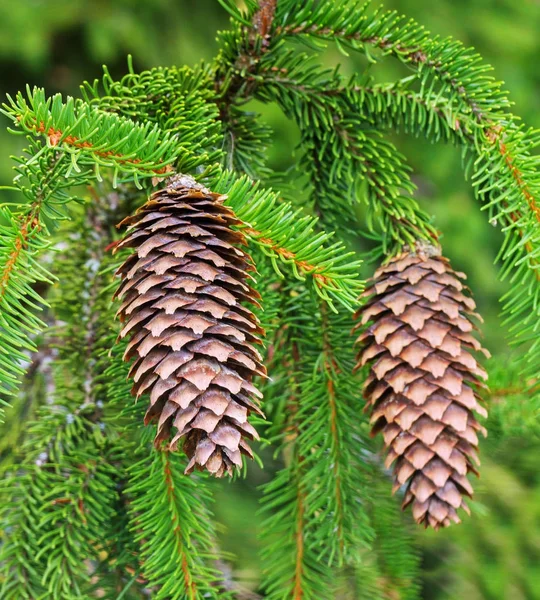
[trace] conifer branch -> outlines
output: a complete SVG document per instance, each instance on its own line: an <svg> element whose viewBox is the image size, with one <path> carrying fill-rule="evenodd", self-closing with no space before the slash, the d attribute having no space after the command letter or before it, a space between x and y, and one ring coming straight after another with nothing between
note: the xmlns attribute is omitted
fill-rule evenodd
<svg viewBox="0 0 540 600"><path fill-rule="evenodd" d="M72 163L72 169L79 173L81 165L92 165L96 170L96 178L100 179L99 166L111 168L129 173L136 177L147 177L165 173L170 169L169 165L176 159L175 155L178 151L177 142L171 135L162 133L158 128L149 124L138 126L128 119L105 113L69 96L65 103L59 94L47 99L43 89L36 88L29 92L27 101L20 92L15 99L8 97L10 103L3 105L1 112L13 121L14 125L29 134L36 136L44 136L47 142L47 147L57 147L69 153ZM180 167L187 170L200 164L186 148Z"/></svg>
<svg viewBox="0 0 540 600"><path fill-rule="evenodd" d="M305 529L304 514L305 510L304 505L304 494L300 485L298 485L297 498L297 508L296 527L295 538L296 544L295 561L294 584L292 593L294 600L301 600L304 596L303 586L304 570L304 543ZM299 466L301 470L301 463Z"/></svg>
<svg viewBox="0 0 540 600"><path fill-rule="evenodd" d="M114 505L114 518L103 531L102 537L103 541L102 549L100 553L100 561L96 566L92 579L93 585L89 586L88 593L91 597L98 596L106 598L131 598L139 600L143 596L144 590L148 591L146 580L141 576L137 559L138 549L129 530L128 503L124 492L125 488L125 479L119 479L117 484L118 494L117 501ZM123 453L128 449L121 443L114 448L110 455L117 469L121 464Z"/></svg>
<svg viewBox="0 0 540 600"><path fill-rule="evenodd" d="M343 593L336 585L336 568L345 567L344 579L356 578L359 597L418 599L418 557L395 502L388 497L384 469L364 439L364 424L353 401L360 387L353 368L349 316L363 287L355 254L346 250L352 231L378 243L378 251L390 256L419 240L436 244L438 234L429 217L416 203L408 163L383 133L396 129L459 145L475 191L491 223L502 226L501 275L512 281L504 306L515 338L528 344L525 377L495 372L494 416L489 421L497 436L512 435L519 425L536 436L540 307L540 181L536 173L540 133L523 129L508 111L510 103L476 53L451 40L434 39L413 21L349 0L244 0L241 10L235 0L218 0L233 19L231 30L220 34L221 52L210 66L155 68L136 74L129 59L127 75L115 81L106 69L102 80L82 86L82 100L49 98L38 88L10 99L1 110L30 144L16 164L16 202L0 209L0 402L18 393L19 382L47 324L56 324L44 341L60 346L53 357L47 403L37 392L22 449L2 463L7 476L0 488L0 528L11 533L0 540L0 595L7 600L48 598L141 597L150 593L158 600L196 600L239 597L242 593L225 572L216 540L210 488L204 477L184 477L185 458L169 449L151 449L152 428L142 428L141 407L129 399L128 367L121 361L125 343L115 345L110 284L117 260L110 257L112 212L132 213L140 201L133 193L174 173L190 173L214 192L225 194L254 253L260 319L269 332L268 360L272 379L265 384L266 411L273 420L267 435L284 462L275 479L264 486L262 534L265 569L263 585L268 600L321 600ZM277 104L301 129L301 169L308 193L287 203L254 180L269 181L273 174L265 162L272 131L244 106L252 99ZM288 43L297 40L318 51L331 41L341 50L363 51L372 62L390 55L414 73L400 82L382 85L324 68ZM100 188L79 207L71 190L103 179L103 169L119 189L120 206ZM208 285L199 312L224 310ZM68 243L64 252L40 263L38 255L58 242ZM212 400L206 397L203 432L212 433ZM24 388L16 405L24 411L35 385ZM230 244L219 257L233 271L227 259L236 252ZM236 285L233 272L222 292L225 298ZM155 205L148 220L163 223ZM191 292L170 293L181 304ZM203 224L213 217L202 209L198 216ZM74 217L73 225L60 228L61 222ZM171 271L181 273L181 256ZM161 360L159 347L149 361ZM242 236L229 230L233 243ZM180 347L173 360L184 359ZM151 292L142 302L155 302ZM201 283L189 274L184 281Z"/></svg>
<svg viewBox="0 0 540 600"><path fill-rule="evenodd" d="M0 280L0 303L4 296L13 272L16 268L21 257L22 252L28 247L28 241L33 229L40 226L36 220L36 214L39 210L39 205L35 205L26 217L21 220L18 227L18 234L14 242L12 251L8 255L2 272L2 276Z"/></svg>
<svg viewBox="0 0 540 600"><path fill-rule="evenodd" d="M331 439L330 448L332 456L332 466L335 489L335 497L336 509L335 520L337 525L336 532L338 540L338 552L340 557L345 555L344 513L342 483L342 478L340 472L341 457L344 451L341 447L341 442L339 430L342 425L341 421L338 417L338 413L336 391L336 385L334 379L328 377L327 388L327 392L330 416L330 427ZM327 312L324 306L321 306L321 327L323 336L322 339L324 362L323 370L336 376L340 373L340 369L334 354L334 350L330 338L330 327Z"/></svg>
<svg viewBox="0 0 540 600"><path fill-rule="evenodd" d="M329 592L328 568L357 560L358 549L370 536L370 530L359 494L363 478L359 454L362 441L356 426L357 417L350 400L354 395L350 374L352 355L346 356L349 348L349 316L330 313L325 305L305 292L298 291L283 312L284 330L275 350L282 363L272 369L277 381L266 391L267 403L273 423L269 437L278 444L285 460L285 466L274 481L266 486L263 499L263 513L268 516L264 524L264 559L270 561L268 573L278 574L278 580L267 579L266 592L278 598L278 590L289 589L300 598L328 597Z"/></svg>
<svg viewBox="0 0 540 600"><path fill-rule="evenodd" d="M292 444L292 455L287 466L292 471L292 475L295 479L296 495L296 514L294 535L295 559L292 594L295 600L301 600L304 596L304 581L310 569L304 564L305 556L305 540L307 533L305 514L306 491L304 487L303 475L305 475L304 458L300 453L297 443L299 435L298 413L300 408L300 400L299 395L300 387L297 381L292 380L291 395L288 402L289 417L285 428L287 444ZM291 356L294 364L299 362L300 358L296 341L291 342ZM291 375L295 378L296 374Z"/></svg>
<svg viewBox="0 0 540 600"><path fill-rule="evenodd" d="M369 213L367 219L370 231L375 231L383 253L394 253L407 244L412 244L419 239L436 243L438 235L427 214L421 210L413 197L415 188L410 178L410 169L397 149L381 136L380 132L358 109L358 103L353 100L352 88L345 86L337 72L321 72L307 55L299 59L294 52L285 52L273 57L280 67L269 68L262 66L254 80L257 84L256 94L262 101L277 101L288 117L295 120L302 133L302 146L305 150L304 165L312 179L312 197L321 218L333 227L343 228L357 235L358 231L355 204L359 203L358 182L362 179L366 182ZM313 70L318 74L311 76Z"/></svg>
<svg viewBox="0 0 540 600"><path fill-rule="evenodd" d="M42 222L43 214L53 218L59 216L48 208L51 203L51 189L63 163L63 157L50 150L41 154L38 164L43 168L44 175L41 181L31 175L29 164L31 160L21 161L22 165L19 169L19 175L27 175L28 188L21 186L24 195L30 198L30 202L25 202L20 206L0 207L0 260L0 399L0 404L7 404L3 397L15 396L20 377L24 372L22 365L26 359L25 351L34 352L36 348L33 339L46 325L35 313L42 310L44 304L40 296L35 290L36 286L51 284L54 277L37 260L37 255L48 246L48 233ZM0 405L0 421L2 421L3 411Z"/></svg>
<svg viewBox="0 0 540 600"><path fill-rule="evenodd" d="M208 510L209 497L201 482L183 475L184 467L180 465L179 456L165 451L154 451L147 457L140 456L138 461L128 468L129 478L127 494L131 498L129 508L132 529L141 549L140 559L143 575L150 586L159 586L155 594L156 599L201 600L205 598L227 598L220 589L220 572L210 565L219 558L213 551L213 528Z"/></svg>
<svg viewBox="0 0 540 600"><path fill-rule="evenodd" d="M529 345L519 359L526 377L539 377L536 358L540 349L537 333L540 304L540 264L537 255L540 244L540 231L538 227L538 213L535 197L540 197L540 183L535 173L537 161L533 153L540 142L540 134L535 131L525 131L514 123L510 117L507 126L491 134L491 125L486 129L475 127L467 117L451 108L441 113L441 104L435 105L422 101L416 93L398 86L386 86L360 91L358 100L381 125L408 123L407 128L423 130L425 135L436 140L442 135L462 146L475 159L466 168L473 171L473 183L475 194L483 203L483 210L487 210L490 223L501 225L505 238L498 257L502 264L501 279L509 276L515 284L503 299L503 310L511 327L515 342ZM422 108L415 111L411 105Z"/></svg>
<svg viewBox="0 0 540 600"><path fill-rule="evenodd" d="M309 252L304 254L293 248L282 247L287 239L293 246L306 241L309 234L310 219L298 218L298 213L292 213L286 204L278 205L274 196L261 192L257 193L258 202L250 198L249 204L245 196L249 187L245 180L236 187L242 189L242 193L237 200L231 193L231 205L240 218L250 223L245 233L268 251L277 256L279 260L293 265L297 277L302 277L301 273L312 274L317 290L329 302L337 295L351 307L353 300L360 288L353 282L357 277L356 264L351 264L348 270L350 275L340 272L341 266L337 268L335 273L330 272L329 255L324 256L324 264L318 264L317 256L321 254L321 249L311 244ZM114 82L106 72L103 83L106 94L101 101L97 84L86 86L85 91L88 98L100 105L105 102L112 110L131 111L135 98L142 99L150 94L155 78L167 85L173 99L183 88L194 95L194 102L200 102L193 88L192 76L203 89L206 74L180 73L170 70L157 70L137 75L131 74L118 83ZM255 225L252 215L264 214L263 206L267 211L270 206L274 207L272 219L268 213L264 221L265 229ZM226 180L227 174L222 176L209 186L213 189L230 193L226 187L219 188L221 180ZM336 257L344 252L341 245L334 245L329 250ZM290 232L286 236L283 222L285 217L291 225ZM243 153L252 156L252 148L248 145ZM350 293L344 292L349 284L353 286ZM326 234L320 240L322 244L330 236ZM196 140L205 133L197 131ZM348 255L338 262L345 264ZM178 105L179 101L169 100L174 105ZM160 121L160 125L167 130L167 126ZM260 172L263 166L259 166L255 172ZM189 107L188 99L183 102ZM265 7L265 11L270 11L270 7ZM256 137L261 140L261 132ZM246 212L248 205L251 209ZM203 107L198 104L199 110Z"/></svg>
<svg viewBox="0 0 540 600"><path fill-rule="evenodd" d="M448 101L435 102L427 100L414 91L402 88L402 83L369 88L355 87L348 92L358 95L358 105L369 107L369 114L378 116L383 119L388 119L388 124L400 125L412 116L410 127L422 127L429 138L437 137L443 131L447 139L466 146L472 151L478 153L478 145L483 139L478 140L478 130L464 114L458 113ZM524 140L520 132L516 131L513 122L509 126L509 130L499 125L495 125L490 119L484 123L483 134L488 146L487 151L491 154L490 147L503 158L503 165L520 193L534 214L536 220L540 222L540 213L532 187L534 183L528 181L524 171L530 172L530 167L518 156L527 156L531 149L527 147L533 140ZM515 154L510 150L505 142L505 138L515 136L523 143L523 147L515 147ZM513 221L519 221L523 215L517 210L510 213ZM419 113L411 107L415 105L424 109ZM438 124L433 132L432 127L434 122ZM533 250L529 243L529 251ZM533 138L536 132L531 132ZM509 204L504 202L505 208Z"/></svg>
<svg viewBox="0 0 540 600"><path fill-rule="evenodd" d="M175 497L175 488L172 477L170 457L168 451L162 451L161 456L163 467L163 473L171 515L172 526L172 530L175 540L176 548L184 578L184 587L186 595L191 600L196 600L197 594L197 586L190 569L182 537L181 520L181 516L177 509L177 505Z"/></svg>
<svg viewBox="0 0 540 600"><path fill-rule="evenodd" d="M520 192L531 209L535 210L534 195L523 179L523 175L516 163L517 159L509 154L505 138L512 138L514 134L512 121L509 130L501 123L505 116L502 112L509 107L509 103L491 76L483 75L492 68L481 64L481 57L452 40L430 40L428 34L413 21L405 21L395 11L367 13L368 3L360 9L353 20L349 19L349 10L353 7L358 8L358 3L354 0L335 8L323 3L317 7L312 3L293 16L301 25L283 24L277 28L277 35L305 35L331 39L339 39L353 43L355 49L362 49L364 44L374 45L383 51L416 68L422 83L422 95L425 102L444 96L459 106L465 106L472 117L481 127L488 142L497 146ZM442 84L442 88L436 92L429 88L428 81L430 75ZM453 54L453 62L447 59ZM288 8L280 6L285 12Z"/></svg>
<svg viewBox="0 0 540 600"><path fill-rule="evenodd" d="M219 0L237 22L241 39L230 32L222 32L220 36L224 52L216 67L214 77L214 89L217 96L217 105L225 143L228 146L226 168L240 167L239 171L252 176L263 177L269 173L264 164L266 144L269 132L251 116L240 110L235 104L240 97L251 95L250 75L258 70L261 57L266 53L270 46L277 0L249 0L248 5L248 16L244 19L239 13L237 7L228 0Z"/></svg>
<svg viewBox="0 0 540 600"><path fill-rule="evenodd" d="M89 582L92 567L83 560L96 557L104 525L112 519L112 512L108 510L115 485L113 473L104 456L104 449L98 436L88 438L86 417L74 416L71 423L59 406L40 411L39 416L44 422L31 424L29 440L25 442L26 458L16 472L9 475L4 482L5 491L19 502L3 506L1 526L6 536L0 548L0 560L3 566L3 575L0 588L3 598L12 599L26 598L32 600L51 595L59 599L71 599L75 592L80 598L87 597L85 589ZM83 555L82 564L73 559Z"/></svg>
<svg viewBox="0 0 540 600"><path fill-rule="evenodd" d="M308 491L306 487L304 461L298 445L300 430L301 390L295 366L300 357L294 337L288 339L288 331L281 343L287 343L287 354L283 360L278 390L273 390L278 405L271 431L273 436L282 441L285 466L263 490L262 513L265 518L262 531L263 545L262 555L266 565L262 584L267 600L277 600L283 597L284 592L296 600L315 600L320 597L327 597L330 593L330 571L323 561L317 561L316 550L305 545L311 531L306 518L306 496Z"/></svg>
<svg viewBox="0 0 540 600"><path fill-rule="evenodd" d="M84 589L89 584L90 570L82 568L78 561L74 562L72 557L81 555L90 557L102 528L113 516L111 503L115 493L112 467L101 458L94 458L97 448L92 443L86 452L81 452L73 462L64 462L63 469L69 468L69 476L64 473L58 474L56 481L51 477L47 477L47 483L50 488L42 497L43 511L38 532L44 531L36 543L40 549L34 560L42 559L47 565L41 581L52 597L69 600L74 592L81 597L85 596ZM109 510L102 510L104 505Z"/></svg>
<svg viewBox="0 0 540 600"><path fill-rule="evenodd" d="M63 315L67 318L70 310L77 315L78 322L62 326L56 333L64 342L55 366L54 398L38 410L34 421L30 423L24 446L24 460L21 466L21 477L15 476L8 480L12 494L23 498L21 503L7 507L1 519L12 527L13 542L3 546L1 559L7 566L3 590L7 598L37 598L46 593L61 599L71 599L73 592L84 598L91 573L90 565L82 567L72 556L83 557L81 561L97 557L102 528L112 517L112 506L115 495L115 472L108 463L107 449L100 425L99 399L95 397L94 379L96 366L87 346L94 346L97 340L92 331L99 295L90 296L86 314L80 310L86 289L95 290L98 283L96 272L87 261L91 256L98 265L103 248L97 229L93 226L94 241L79 248L83 253L72 252L62 265L69 277L71 287L65 298L75 299ZM18 576L28 560L34 567L27 581Z"/></svg>
<svg viewBox="0 0 540 600"><path fill-rule="evenodd" d="M354 0L328 12L330 6L323 3L310 13L307 6L301 11L302 16L310 15L299 25L285 25L278 27L277 34L314 36L326 39L339 39L353 43L359 50L365 43L381 48L384 54L391 54L403 62L415 67L422 82L422 95L426 101L443 96L452 101L456 98L458 104L466 106L470 114L482 128L486 139L493 144L497 144L522 194L528 202L534 197L523 181L521 171L514 165L514 159L508 155L504 137L510 134L499 120L505 116L501 113L510 106L508 101L491 76L483 75L492 68L481 63L481 57L458 42L451 40L429 40L429 34L412 20L406 21L394 11L383 12L379 9L372 14L367 14L368 3L359 10L353 21L349 19L349 9L359 4ZM442 90L425 92L429 75L441 82ZM298 13L293 15L299 22L301 18ZM447 59L453 54L453 62ZM310 3L312 10L316 7Z"/></svg>
<svg viewBox="0 0 540 600"><path fill-rule="evenodd" d="M299 416L302 420L299 444L306 457L305 469L311 518L311 527L315 530L329 526L335 537L323 543L315 533L311 534L311 543L319 552L319 558L329 564L341 564L355 560L359 546L366 543L370 536L369 525L361 507L361 493L364 476L360 454L364 442L358 428L354 406L351 400L354 396L354 382L350 378L352 355L352 350L347 340L349 332L349 320L346 314L339 315L329 314L324 305L319 304L319 310L317 326L309 329L298 343L299 347L302 384L301 391L302 403ZM322 469L327 455L332 457L332 470ZM318 434L320 442L312 445ZM312 448L308 454L308 446L311 442Z"/></svg>
<svg viewBox="0 0 540 600"><path fill-rule="evenodd" d="M28 94L28 101L20 94L1 110L23 131L34 136L45 136L45 143L29 137L30 145L25 158L19 160L15 182L23 197L21 205L11 205L17 213L4 208L2 217L9 224L0 230L0 263L3 267L0 276L0 302L4 309L0 317L3 331L0 337L0 348L5 350L0 358L0 394L13 394L19 377L23 372L21 365L24 355L21 349L35 350L23 331L32 336L42 330L44 325L34 314L43 302L33 288L36 282L50 283L52 277L37 262L37 254L45 248L50 232L43 226L43 218L50 218L53 222L69 218L65 205L74 200L65 190L88 183L94 178L101 179L100 166L113 168L115 184L118 172L128 172L138 185L138 178L163 174L171 169L170 163L176 160L179 165L194 169L209 157L197 149L180 151L174 135L162 132L150 123L138 126L128 119L105 113L70 98L64 103L60 95L47 99L43 91L36 88Z"/></svg>
<svg viewBox="0 0 540 600"><path fill-rule="evenodd" d="M372 478L368 483L371 491L370 512L371 522L374 529L375 540L371 551L381 577L377 582L377 588L384 598L398 596L404 600L419 600L421 596L421 587L418 581L421 557L416 546L413 533L410 529L410 525L403 517L395 498L389 497L385 490L389 484L379 470L374 468ZM360 568L363 563L359 562Z"/></svg>
<svg viewBox="0 0 540 600"><path fill-rule="evenodd" d="M280 6L281 11L277 18L276 34L288 36L312 36L331 41L337 40L350 44L353 49L365 51L365 45L371 45L381 50L383 55L391 55L417 70L423 82L423 90L434 97L440 94L462 103L477 120L496 115L509 106L509 102L500 90L500 84L485 73L493 69L483 64L478 54L450 38L441 40L431 38L429 33L412 19L407 19L395 11L385 11L379 8L370 13L370 2L362 4L356 0L350 0L337 6L329 2L316 3L311 0L298 11L289 11L291 2L283 2ZM430 77L437 79L443 86L442 91L430 90L428 83Z"/></svg>
<svg viewBox="0 0 540 600"><path fill-rule="evenodd" d="M406 133L418 136L422 134L432 141L442 141L461 145L465 143L474 145L474 132L478 128L471 116L459 111L450 100L443 97L433 98L426 98L420 93L411 88L414 78L408 78L394 83L386 84L374 84L370 82L366 85L355 85L349 88L343 88L339 93L347 94L352 102L360 109L365 110L370 118L377 124L386 128L404 129Z"/></svg>
<svg viewBox="0 0 540 600"><path fill-rule="evenodd" d="M81 88L82 97L91 106L108 113L116 113L135 121L143 126L153 122L161 131L178 137L184 152L189 151L191 156L198 157L200 161L191 165L183 165L181 161L175 164L175 170L182 172L191 171L202 164L206 167L222 160L220 125L217 120L218 114L213 86L213 73L209 67L191 69L187 67L158 67L135 74L130 60L128 60L129 72L116 82L105 67L101 81L96 79L92 84L86 82Z"/></svg>
<svg viewBox="0 0 540 600"><path fill-rule="evenodd" d="M219 193L226 193L229 197L227 203L232 207L235 213L246 225L245 233L268 255L274 257L273 262L279 274L278 261L292 266L294 275L298 279L304 279L304 273L312 276L316 293L332 307L338 302L350 310L355 306L357 296L363 285L358 274L360 261L354 259L354 253L346 252L344 245L340 242L329 244L332 234L323 232L314 236L317 218L304 216L297 210L293 210L289 204L280 202L276 194L270 191L262 189L247 178L235 178L231 173L225 172L217 179L212 181L209 187Z"/></svg>
<svg viewBox="0 0 540 600"><path fill-rule="evenodd" d="M39 480L34 480L25 473L7 475L3 473L1 490L1 496L16 503L18 510L14 510L7 502L3 502L0 514L3 541L0 547L1 575L0 591L6 600L16 600L22 598L26 600L42 597L45 591L41 581L41 575L38 570L43 564L36 564L35 557L36 550L34 536L38 536L40 491ZM9 538L5 532L10 532Z"/></svg>
<svg viewBox="0 0 540 600"><path fill-rule="evenodd" d="M343 98L354 113L361 107L374 109L375 124L381 125L380 114L415 130L420 127L433 139L451 139L463 146L476 158L473 165L475 193L483 200L487 200L490 222L500 223L507 238L500 254L503 263L502 278L512 271L515 278L521 277L521 290L526 290L528 301L524 304L522 292L510 293L505 299L505 313L509 315L509 322L517 332L515 339L529 342L529 349L523 362L526 373L530 375L535 370L533 358L540 348L540 343L531 342L535 337L537 329L530 315L537 314L540 296L539 275L540 265L534 255L540 243L537 225L538 219L534 191L540 187L533 175L537 163L529 153L539 142L537 132L525 132L507 115L491 111L498 104L491 99L482 110L473 110L441 89L436 95L426 82L423 70L419 75L429 92L412 92L406 87L414 81L414 77L390 86L379 86L371 90L355 83L344 84L338 77L323 73L315 84L305 84L311 77L297 68L283 55L275 71L262 69L254 80L262 91L262 99L268 100L268 87L275 86L271 99L277 100L288 113L300 123L305 122L304 114L294 107L299 103L309 103L316 107L316 118L305 128L309 131L320 129L322 124L331 122L329 118L321 117L325 97L329 97L329 105L336 108L336 98ZM383 236L384 250L392 254L408 240L401 237L408 232L407 221L395 222L391 212L382 211L391 218L381 223L381 229L397 236L397 246L392 249L388 243L388 236ZM421 211L411 221L412 237L434 241L437 234ZM471 86L482 96L478 89L488 93L484 79L479 80L475 68L470 67ZM376 206L384 207L386 199L385 187L379 184L370 186L377 198ZM379 165L371 171L378 174L385 171L384 165ZM327 93L317 94L317 88L322 81ZM369 157L381 157L381 152L368 152ZM507 101L501 98L501 111L507 107ZM295 96L293 101L287 99L287 90ZM402 208L397 211L400 220L405 215ZM334 152L335 144L327 143L327 148ZM475 95L474 106L480 106L480 100ZM427 227L423 232L419 224L426 223ZM528 265L528 269L521 268L524 260ZM446 85L448 77L441 80ZM418 209L412 208L413 216ZM368 120L374 115L368 113Z"/></svg>

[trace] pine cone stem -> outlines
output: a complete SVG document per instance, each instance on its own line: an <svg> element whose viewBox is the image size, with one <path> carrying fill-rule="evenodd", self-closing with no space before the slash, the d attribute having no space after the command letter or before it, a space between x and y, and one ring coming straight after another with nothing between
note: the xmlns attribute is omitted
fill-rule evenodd
<svg viewBox="0 0 540 600"><path fill-rule="evenodd" d="M242 466L241 453L253 457L247 439L258 439L257 432L247 420L251 412L262 414L259 405L260 393L251 382L255 375L265 376L266 372L255 344L259 344L262 331L255 314L242 303L258 305L259 296L249 285L253 264L247 253L238 247L246 244L245 236L231 227L241 223L223 203L225 197L208 191L189 177L181 176L171 179L167 187L154 193L143 207L119 225L129 225L127 236L116 246L115 251L127 247L136 249L116 273L123 278L116 295L124 300L117 314L124 325L119 337L130 339L124 356L126 360L135 359L129 372L134 382L132 390L133 396L149 395L150 403L144 423L157 422L156 447L167 441L173 451L182 440L184 450L190 459L186 471L206 470L219 477ZM171 440L171 428L177 429Z"/></svg>
<svg viewBox="0 0 540 600"><path fill-rule="evenodd" d="M457 508L468 509L463 497L472 495L472 488L466 476L470 472L477 474L477 432L486 433L473 414L487 415L476 389L487 376L469 350L474 350L489 355L472 334L475 304L468 294L468 290L460 281L465 275L453 271L448 261L434 247L418 246L417 250L404 252L379 269L364 295L369 299L356 315L362 321L354 328L363 330L357 341L361 348L357 369L369 362L370 370L364 389L366 409L371 411L372 435L381 431L388 451L386 466L394 465L394 491L405 485L404 508L411 503L415 521L437 529L458 521Z"/></svg>

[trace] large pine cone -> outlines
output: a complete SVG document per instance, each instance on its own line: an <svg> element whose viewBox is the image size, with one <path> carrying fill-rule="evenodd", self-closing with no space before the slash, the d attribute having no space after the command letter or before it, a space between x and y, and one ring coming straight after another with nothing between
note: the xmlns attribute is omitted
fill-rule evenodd
<svg viewBox="0 0 540 600"><path fill-rule="evenodd" d="M412 503L413 516L417 522L437 529L459 521L456 508L469 510L462 496L472 496L472 488L466 476L470 471L478 474L472 463L477 462L478 431L485 432L474 416L473 410L483 416L487 414L475 389L487 375L468 350L472 349L488 354L471 334L475 305L460 280L466 276L453 271L447 259L437 255L438 251L432 248L419 248L418 252L406 252L396 257L376 272L373 281L364 294L369 299L356 315L362 322L354 329L364 329L357 341L362 347L357 368L370 362L370 373L365 385L366 410L371 409L372 435L382 430L388 452L386 467L394 463L395 490L406 484L403 508Z"/></svg>
<svg viewBox="0 0 540 600"><path fill-rule="evenodd" d="M242 465L241 453L253 457L245 438L258 438L256 431L247 419L252 410L262 415L256 397L261 395L251 382L254 374L265 375L260 355L253 344L260 343L259 334L263 333L254 314L241 303L257 304L258 294L247 284L253 267L250 257L237 246L246 243L244 234L230 228L240 223L229 208L223 205L224 197L208 191L188 177L175 177L165 189L153 193L148 202L119 225L129 224L128 234L115 248L131 247L136 249L117 272L123 278L116 295L124 300L117 314L125 324L120 337L131 336L124 359L136 358L129 372L134 382L132 392L137 398L148 392L150 405L145 416L145 423L157 421L156 446L170 439L172 426L177 430L169 445L173 450L183 437L183 448L190 460L186 472L205 469L219 477Z"/></svg>

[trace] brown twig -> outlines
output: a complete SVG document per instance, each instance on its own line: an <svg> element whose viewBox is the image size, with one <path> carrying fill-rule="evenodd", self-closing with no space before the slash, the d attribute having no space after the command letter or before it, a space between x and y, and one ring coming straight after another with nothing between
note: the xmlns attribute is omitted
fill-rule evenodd
<svg viewBox="0 0 540 600"><path fill-rule="evenodd" d="M259 0L259 10L253 15L251 28L245 27L247 43L239 53L232 67L232 77L228 78L218 69L214 85L215 90L219 99L218 104L221 122L226 122L230 120L230 107L245 84L251 81L250 77L257 71L261 56L270 46L270 37L276 8L277 0ZM262 37L262 46L257 48L257 36ZM249 95L254 91L250 88L244 95ZM224 81L228 81L227 89L223 89Z"/></svg>
<svg viewBox="0 0 540 600"><path fill-rule="evenodd" d="M253 21L254 30L263 38L263 46L268 47L269 43L269 36L275 14L277 0L261 0L259 4L259 10L254 14Z"/></svg>
<svg viewBox="0 0 540 600"><path fill-rule="evenodd" d="M263 236L262 233L255 229L249 227L241 230L249 236L255 238L257 242L259 242L270 248L280 256L286 260L292 261L299 269L308 274L312 275L317 282L324 286L328 286L330 282L329 278L319 272L321 268L306 261L300 260L296 257L296 254L289 250L280 246L271 239Z"/></svg>
<svg viewBox="0 0 540 600"><path fill-rule="evenodd" d="M31 128L37 133L45 133L51 146L56 146L61 143L69 145L79 149L88 150L92 151L97 156L108 158L114 158L121 164L127 164L136 165L142 162L140 159L132 158L125 158L122 154L111 151L103 151L95 150L90 142L81 140L75 136L71 135L63 137L64 133L59 129L55 129L51 126L46 130L44 122L29 125L25 123L26 126ZM171 165L166 165L149 171L159 174L171 173L173 169Z"/></svg>
<svg viewBox="0 0 540 600"><path fill-rule="evenodd" d="M26 248L30 237L32 233L40 228L39 220L37 216L41 202L34 204L28 214L24 216L21 222L19 235L15 240L13 249L9 255L2 272L0 279L0 304L2 303L11 277L23 252Z"/></svg>
<svg viewBox="0 0 540 600"><path fill-rule="evenodd" d="M522 386L518 385L495 389L488 390L487 396L491 399L500 399L511 396L521 395L525 395L528 397L532 397L536 395L539 390L536 382L532 382L530 385Z"/></svg>

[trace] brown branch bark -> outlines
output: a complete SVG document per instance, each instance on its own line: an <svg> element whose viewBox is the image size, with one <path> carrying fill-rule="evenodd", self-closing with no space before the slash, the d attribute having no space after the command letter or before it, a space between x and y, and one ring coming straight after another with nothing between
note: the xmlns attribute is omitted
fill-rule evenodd
<svg viewBox="0 0 540 600"><path fill-rule="evenodd" d="M4 266L0 280L0 305L3 300L12 275L23 252L27 246L30 237L33 231L39 228L39 221L35 213L39 210L37 205L22 219L20 227L20 232L18 236L15 240L14 246Z"/></svg>
<svg viewBox="0 0 540 600"><path fill-rule="evenodd" d="M31 128L37 133L46 135L51 146L57 146L60 142L74 147L80 149L92 151L95 155L105 158L112 158L117 159L120 164L127 164L136 165L140 163L141 159L131 158L125 158L122 154L111 151L103 151L95 150L90 142L86 141L82 141L75 136L71 135L63 137L63 132L59 129L55 129L51 126L46 130L44 123L33 123ZM173 169L171 165L163 165L165 166L150 171L159 174L173 173Z"/></svg>
<svg viewBox="0 0 540 600"><path fill-rule="evenodd" d="M320 268L307 262L308 261L299 260L294 253L286 248L280 246L271 239L263 236L262 233L255 229L249 227L242 230L246 235L254 238L257 241L269 247L280 256L287 260L294 262L297 267L302 271L313 276L317 281L319 283L324 286L330 284L330 279L319 272Z"/></svg>
<svg viewBox="0 0 540 600"><path fill-rule="evenodd" d="M277 0L261 0L259 4L259 9L255 14L253 18L253 25L255 30L263 39L263 46L267 47L269 44L269 36L275 14Z"/></svg>

